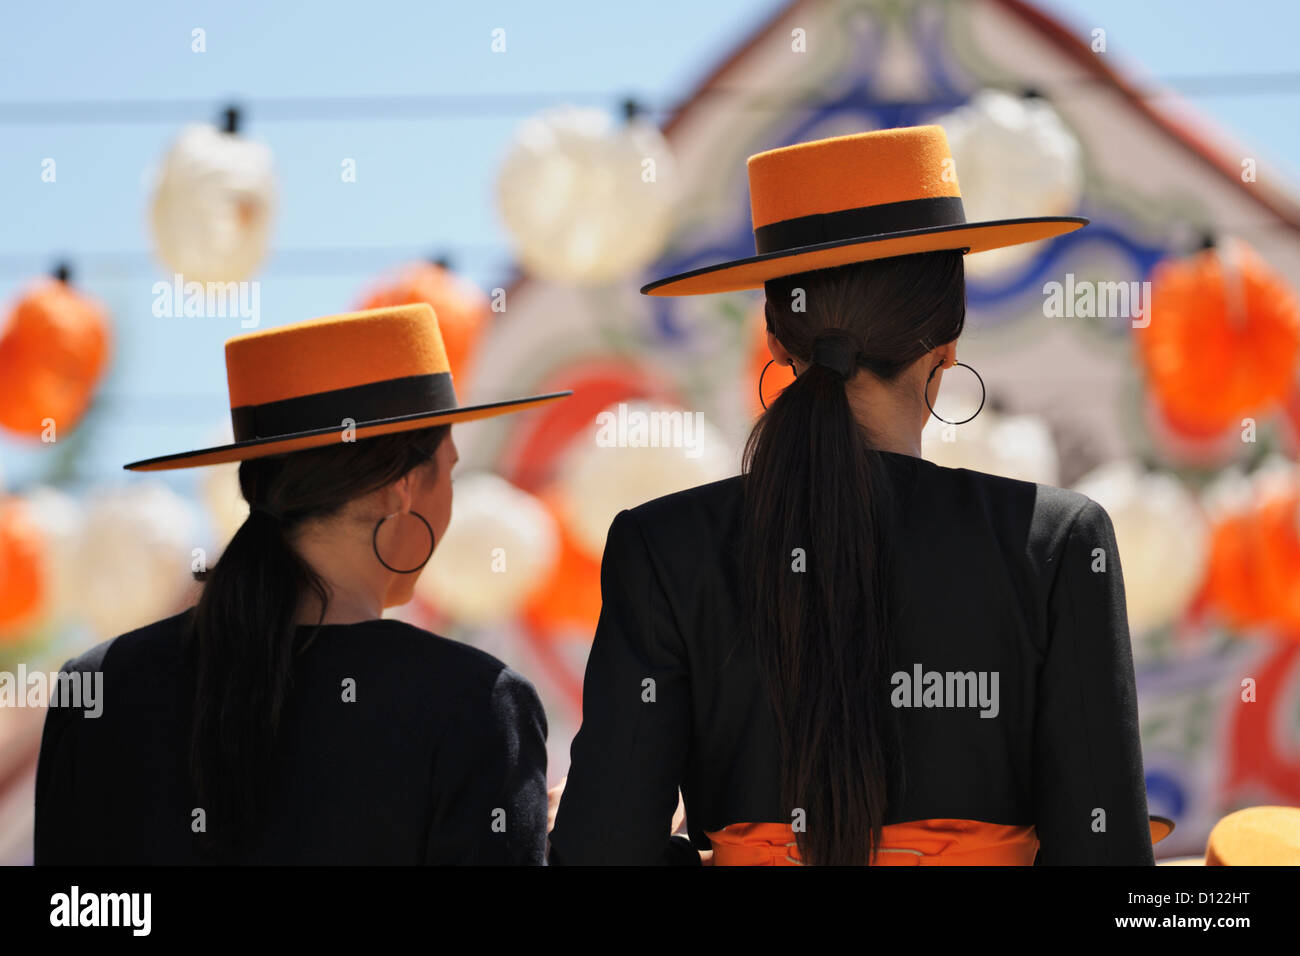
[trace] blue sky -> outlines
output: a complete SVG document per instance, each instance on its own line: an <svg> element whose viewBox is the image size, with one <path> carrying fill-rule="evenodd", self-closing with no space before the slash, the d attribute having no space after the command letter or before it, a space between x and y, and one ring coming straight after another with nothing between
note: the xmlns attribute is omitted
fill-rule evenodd
<svg viewBox="0 0 1300 956"><path fill-rule="evenodd" d="M267 2L263 1L8 4L0 37L0 116L6 103L181 100L183 105L145 122L0 122L0 301L9 302L26 276L45 271L59 253L70 256L81 284L108 304L115 317L117 353L100 416L79 470L89 479L118 478L123 461L206 443L225 416L221 341L238 331L208 319L143 324L161 268L150 265L145 175L185 119L209 120L226 100L485 93L519 96L519 111L415 119L287 121L251 108L244 131L272 145L282 189L274 241L277 248L375 249L371 255L346 253L327 275L296 275L291 261L273 259L261 287L264 325L340 310L399 253L449 251L457 267L484 284L498 284L510 267L508 244L493 203L493 172L517 123L550 98L612 107L629 94L656 105L678 99L779 4L764 0L657 0L649 4L594 2ZM1116 61L1141 77L1235 76L1233 93L1203 91L1203 80L1185 98L1267 161L1300 170L1300 73L1293 72L1300 5L1286 0L1049 0L1044 5L1083 32L1104 26ZM43 466L43 452L0 440L0 468L12 484L30 480ZM47 156L58 160L58 184L40 183L40 161ZM357 158L358 182L340 184L339 160ZM207 53L191 53L189 36L196 25L207 32ZM489 51L490 30L507 30L507 55Z"/></svg>

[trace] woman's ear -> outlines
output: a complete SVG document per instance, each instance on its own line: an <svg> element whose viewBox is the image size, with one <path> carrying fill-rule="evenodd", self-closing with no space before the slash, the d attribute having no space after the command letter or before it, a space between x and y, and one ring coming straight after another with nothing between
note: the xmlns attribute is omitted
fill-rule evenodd
<svg viewBox="0 0 1300 956"><path fill-rule="evenodd" d="M792 361L790 354L771 331L767 331L767 344L772 357L777 364L787 366L791 365Z"/></svg>
<svg viewBox="0 0 1300 956"><path fill-rule="evenodd" d="M411 511L415 490L414 484L416 475L414 470L410 470L392 484L391 489L396 501L394 512Z"/></svg>

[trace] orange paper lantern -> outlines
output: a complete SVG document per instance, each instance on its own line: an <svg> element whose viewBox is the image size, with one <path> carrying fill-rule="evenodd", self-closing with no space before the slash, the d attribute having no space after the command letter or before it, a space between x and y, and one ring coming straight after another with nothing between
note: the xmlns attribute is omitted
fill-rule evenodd
<svg viewBox="0 0 1300 956"><path fill-rule="evenodd" d="M594 634L602 604L600 581L600 561L589 556L577 543L573 535L564 527L553 493L542 499L556 518L561 530L559 555L545 583L537 589L525 608L525 619L532 629L549 640L556 640L568 634L576 634L589 641Z"/></svg>
<svg viewBox="0 0 1300 956"><path fill-rule="evenodd" d="M1292 489L1286 493L1269 495L1254 503L1246 510L1225 515L1216 525L1213 533L1205 596L1230 625L1240 628L1269 627L1300 639L1300 491Z"/></svg>
<svg viewBox="0 0 1300 956"><path fill-rule="evenodd" d="M22 636L23 629L38 617L46 597L45 550L42 536L17 499L0 500L0 642Z"/></svg>
<svg viewBox="0 0 1300 956"><path fill-rule="evenodd" d="M1264 609L1268 619L1285 632L1300 639L1300 496L1293 490L1290 494L1265 500L1257 511L1256 520L1258 531L1256 538L1261 550L1257 567Z"/></svg>
<svg viewBox="0 0 1300 956"><path fill-rule="evenodd" d="M1242 418L1257 414L1284 400L1293 383L1300 352L1300 302L1285 282L1252 249L1237 240L1183 259L1159 264L1151 275L1150 325L1135 330L1138 355L1146 371L1148 385L1160 409L1174 427L1190 435L1212 435L1240 425Z"/></svg>
<svg viewBox="0 0 1300 956"><path fill-rule="evenodd" d="M1227 515L1214 527L1205 588L1205 598L1230 625L1239 628L1251 627L1258 623L1261 612L1258 590L1250 560L1252 549L1250 539L1253 528L1250 516L1244 513Z"/></svg>
<svg viewBox="0 0 1300 956"><path fill-rule="evenodd" d="M110 342L106 314L96 302L55 279L39 284L19 300L0 335L0 425L23 436L41 437L48 418L61 430L73 428L86 411L106 364Z"/></svg>
<svg viewBox="0 0 1300 956"><path fill-rule="evenodd" d="M404 269L392 280L371 291L361 302L359 309L370 309L424 302L434 308L452 372L458 385L463 385L467 379L474 348L489 320L490 311L488 299L480 289L440 265L432 263L418 263Z"/></svg>

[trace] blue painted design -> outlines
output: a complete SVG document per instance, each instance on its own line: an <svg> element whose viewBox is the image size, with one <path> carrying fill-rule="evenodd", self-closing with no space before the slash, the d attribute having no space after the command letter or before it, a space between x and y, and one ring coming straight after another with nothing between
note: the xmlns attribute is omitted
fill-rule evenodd
<svg viewBox="0 0 1300 956"><path fill-rule="evenodd" d="M1182 782L1170 773L1160 770L1149 770L1145 776L1149 810L1157 815L1170 817L1176 821L1186 811L1186 790Z"/></svg>

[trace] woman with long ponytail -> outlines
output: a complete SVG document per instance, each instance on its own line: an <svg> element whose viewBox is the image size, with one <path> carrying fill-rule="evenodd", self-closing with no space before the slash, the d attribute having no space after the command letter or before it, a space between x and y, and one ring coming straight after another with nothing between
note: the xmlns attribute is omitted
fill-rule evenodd
<svg viewBox="0 0 1300 956"><path fill-rule="evenodd" d="M90 721L67 709L49 710L39 759L36 792L35 862L41 864L542 864L547 836L546 719L533 685L493 656L390 617L384 611L406 604L451 520L454 423L521 411L565 397L563 392L468 406L458 403L435 313L420 303L326 317L235 337L225 344L234 443L130 463L134 472L238 462L239 487L250 513L207 572L195 606L101 644L64 666L65 673L102 680L102 712Z"/></svg>
<svg viewBox="0 0 1300 956"><path fill-rule="evenodd" d="M652 295L683 295L763 287L771 361L795 375L753 425L740 476L671 495L618 514L610 529L601 570L603 606L586 671L583 718L551 840L551 863L660 863L874 865L1097 863L1151 864L1158 826L1147 814L1122 578L1111 523L1100 506L1074 492L930 464L921 458L921 435L946 375L959 366L956 346L965 324L964 254L1064 233L1086 223L1068 216L966 224L942 129L918 127L834 138L758 154L748 164L757 256L664 278L642 290ZM686 824L673 833L680 793ZM1106 574L1095 573L1097 550L1107 556Z"/></svg>

